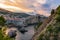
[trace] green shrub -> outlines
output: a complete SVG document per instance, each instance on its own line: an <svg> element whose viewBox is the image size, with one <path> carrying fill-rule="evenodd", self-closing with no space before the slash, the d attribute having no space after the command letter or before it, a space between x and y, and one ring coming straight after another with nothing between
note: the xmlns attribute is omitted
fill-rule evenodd
<svg viewBox="0 0 60 40"><path fill-rule="evenodd" d="M4 26L6 21L3 16L0 16L0 25L3 26Z"/></svg>
<svg viewBox="0 0 60 40"><path fill-rule="evenodd" d="M59 15L55 18L57 21L58 22L60 22L60 15Z"/></svg>

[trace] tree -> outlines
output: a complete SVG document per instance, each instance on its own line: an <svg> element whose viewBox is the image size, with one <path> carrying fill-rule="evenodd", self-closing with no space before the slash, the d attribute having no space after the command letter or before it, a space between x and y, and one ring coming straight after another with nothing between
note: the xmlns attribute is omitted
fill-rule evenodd
<svg viewBox="0 0 60 40"><path fill-rule="evenodd" d="M52 16L54 13L54 9L52 9L51 14Z"/></svg>
<svg viewBox="0 0 60 40"><path fill-rule="evenodd" d="M1 29L0 30L0 40L13 40L13 39L7 36L5 38L4 36Z"/></svg>
<svg viewBox="0 0 60 40"><path fill-rule="evenodd" d="M52 27L53 28L50 24L47 28L47 32L48 30L51 34L53 31Z"/></svg>
<svg viewBox="0 0 60 40"><path fill-rule="evenodd" d="M58 10L60 9L60 5L55 9Z"/></svg>
<svg viewBox="0 0 60 40"><path fill-rule="evenodd" d="M57 10L57 14L59 14L60 16L60 5L59 5L56 10Z"/></svg>
<svg viewBox="0 0 60 40"><path fill-rule="evenodd" d="M0 16L0 25L3 26L4 26L6 21L3 16Z"/></svg>
<svg viewBox="0 0 60 40"><path fill-rule="evenodd" d="M57 22L60 22L60 16L59 14L56 18Z"/></svg>

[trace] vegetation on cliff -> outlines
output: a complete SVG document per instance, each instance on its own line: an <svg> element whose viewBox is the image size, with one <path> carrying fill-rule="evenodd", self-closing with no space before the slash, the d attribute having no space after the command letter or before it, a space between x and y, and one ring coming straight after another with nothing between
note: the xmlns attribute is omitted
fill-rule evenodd
<svg viewBox="0 0 60 40"><path fill-rule="evenodd" d="M7 28L5 24L6 21L3 16L0 16L0 40L13 40L13 38L10 38L7 34L6 36L4 32ZM3 29L5 30L2 30Z"/></svg>
<svg viewBox="0 0 60 40"><path fill-rule="evenodd" d="M51 24L48 26L47 26L46 30L42 33L40 35L38 39L36 40L60 40L60 5L56 10L56 14L53 19L54 19L52 23L51 21ZM55 13L53 11L55 10L52 10L51 14Z"/></svg>

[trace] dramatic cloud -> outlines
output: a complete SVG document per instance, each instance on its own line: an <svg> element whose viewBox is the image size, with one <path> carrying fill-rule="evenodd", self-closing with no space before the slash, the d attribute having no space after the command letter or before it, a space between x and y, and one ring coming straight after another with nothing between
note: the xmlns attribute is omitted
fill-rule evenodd
<svg viewBox="0 0 60 40"><path fill-rule="evenodd" d="M0 0L0 8L2 8L12 11L17 11L22 12L20 11L25 12L34 12L35 14L35 12L41 15L48 16L50 15L50 12L52 8L56 8L60 3L60 0Z"/></svg>
<svg viewBox="0 0 60 40"><path fill-rule="evenodd" d="M46 0L37 0L35 1L41 4L45 4L46 2Z"/></svg>
<svg viewBox="0 0 60 40"><path fill-rule="evenodd" d="M30 12L34 10L30 10L32 9L26 7L26 6L23 5L25 4L20 3L18 0L14 2L12 1L11 3L11 0L7 0L7 1L0 3L0 8L8 9L9 10L14 9L14 11L17 10L26 12ZM5 7L4 8L4 6L5 6Z"/></svg>

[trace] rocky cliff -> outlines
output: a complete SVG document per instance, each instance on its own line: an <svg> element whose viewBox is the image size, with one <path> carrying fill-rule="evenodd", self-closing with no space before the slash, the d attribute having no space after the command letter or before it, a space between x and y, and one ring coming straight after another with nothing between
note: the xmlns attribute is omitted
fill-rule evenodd
<svg viewBox="0 0 60 40"><path fill-rule="evenodd" d="M46 22L42 22L44 23L39 27L37 31L33 37L32 40L60 40L60 6L58 7L57 7L55 11L49 18L44 21Z"/></svg>

